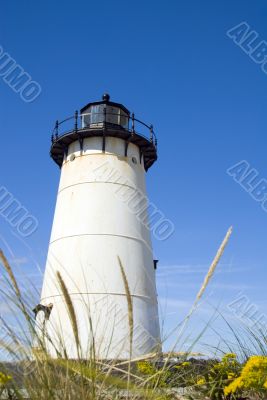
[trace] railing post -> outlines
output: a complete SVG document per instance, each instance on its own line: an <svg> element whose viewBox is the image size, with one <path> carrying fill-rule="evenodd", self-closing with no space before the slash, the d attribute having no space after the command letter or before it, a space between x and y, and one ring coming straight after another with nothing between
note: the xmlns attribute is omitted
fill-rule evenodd
<svg viewBox="0 0 267 400"><path fill-rule="evenodd" d="M153 126L151 123L150 128L150 142L153 143Z"/></svg>
<svg viewBox="0 0 267 400"><path fill-rule="evenodd" d="M133 112L131 117L132 123L132 134L136 133L135 132L135 115Z"/></svg>
<svg viewBox="0 0 267 400"><path fill-rule="evenodd" d="M105 153L106 145L106 107L104 104L104 122L103 126L104 126L103 132L102 145L102 152Z"/></svg>
<svg viewBox="0 0 267 400"><path fill-rule="evenodd" d="M77 134L78 128L78 112L76 109L75 113L75 117L74 115L75 121L75 131Z"/></svg>
<svg viewBox="0 0 267 400"><path fill-rule="evenodd" d="M57 140L58 137L59 123L57 119L55 126L55 136Z"/></svg>
<svg viewBox="0 0 267 400"><path fill-rule="evenodd" d="M104 128L106 128L106 106L104 106Z"/></svg>

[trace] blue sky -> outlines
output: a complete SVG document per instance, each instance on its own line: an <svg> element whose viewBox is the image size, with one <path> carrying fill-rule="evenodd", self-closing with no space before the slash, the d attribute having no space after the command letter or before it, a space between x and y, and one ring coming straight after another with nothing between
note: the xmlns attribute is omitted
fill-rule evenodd
<svg viewBox="0 0 267 400"><path fill-rule="evenodd" d="M226 173L227 169L241 160L245 160L258 171L260 177L267 179L266 156L267 74L225 34L231 28L244 21L257 32L261 40L267 40L266 16L267 6L265 1L252 2L247 0L203 1L110 1L42 2L13 0L2 4L1 45L42 87L41 95L32 103L26 103L0 78L0 120L2 131L2 150L0 159L1 185L5 186L39 221L38 230L22 243L5 219L0 216L0 231L2 246L19 269L21 274L40 281L35 275L37 263L43 271L50 233L59 178L59 170L49 157L50 136L55 120L64 118L90 101L98 100L106 90L114 101L121 102L143 120L153 123L158 137L159 159L147 174L148 196L175 225L175 233L166 241L153 240L155 257L160 260L157 273L157 283L166 332L182 319L190 307L214 255L229 226L233 225L234 231L226 251L196 317L202 320L209 319L212 308L219 306L228 314L227 306L241 291L264 313L267 304L265 291L267 258L266 243L267 214L253 198Z"/></svg>

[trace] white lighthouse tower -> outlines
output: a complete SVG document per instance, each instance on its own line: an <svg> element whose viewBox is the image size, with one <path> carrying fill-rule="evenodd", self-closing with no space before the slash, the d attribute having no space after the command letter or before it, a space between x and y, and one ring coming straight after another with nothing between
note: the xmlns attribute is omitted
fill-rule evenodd
<svg viewBox="0 0 267 400"><path fill-rule="evenodd" d="M160 335L155 277L156 262L153 258L151 246L150 232L147 226L147 203L145 181L145 174L157 158L157 145L152 126L147 125L138 120L122 105L110 101L109 95L105 94L102 101L90 103L74 114L74 123L69 119L57 124L52 138L51 156L61 169L61 175L40 303L35 309L38 324L46 332L48 351L55 356L65 351L70 358L89 358L93 348L97 357L104 359L128 359L130 355L128 306L125 285L119 263L120 258L127 279L133 306L133 358L160 350ZM74 307L78 326L79 346L78 351L67 305L57 278L57 270L61 274Z"/></svg>

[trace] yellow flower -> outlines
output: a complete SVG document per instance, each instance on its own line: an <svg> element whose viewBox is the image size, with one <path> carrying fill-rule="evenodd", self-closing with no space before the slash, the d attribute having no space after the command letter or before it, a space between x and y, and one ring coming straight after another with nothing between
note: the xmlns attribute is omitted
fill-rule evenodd
<svg viewBox="0 0 267 400"><path fill-rule="evenodd" d="M145 361L140 361L138 362L137 363L137 367L139 371L140 372L147 375L152 375L156 373L157 371L149 362Z"/></svg>
<svg viewBox="0 0 267 400"><path fill-rule="evenodd" d="M197 381L197 385L204 385L206 383L205 378L199 378Z"/></svg>
<svg viewBox="0 0 267 400"><path fill-rule="evenodd" d="M223 356L223 360L232 359L236 359L236 354L232 353L228 353Z"/></svg>
<svg viewBox="0 0 267 400"><path fill-rule="evenodd" d="M183 362L181 365L184 367L191 365L191 363L189 362Z"/></svg>
<svg viewBox="0 0 267 400"><path fill-rule="evenodd" d="M242 388L243 384L242 383L242 379L243 378L239 377L237 378L227 386L224 389L224 393L226 396L232 393L235 393L238 389Z"/></svg>
<svg viewBox="0 0 267 400"><path fill-rule="evenodd" d="M227 379L228 377L228 379L232 379L236 376L235 375L234 373L228 373Z"/></svg>
<svg viewBox="0 0 267 400"><path fill-rule="evenodd" d="M8 375L3 374L5 373L0 372L0 385L3 386L7 384L11 379L12 381L12 377Z"/></svg>
<svg viewBox="0 0 267 400"><path fill-rule="evenodd" d="M231 393L235 393L237 390L242 388L247 389L253 389L258 390L267 389L267 356L251 356L243 368L239 377L232 381L229 385L225 387L224 392L226 396Z"/></svg>

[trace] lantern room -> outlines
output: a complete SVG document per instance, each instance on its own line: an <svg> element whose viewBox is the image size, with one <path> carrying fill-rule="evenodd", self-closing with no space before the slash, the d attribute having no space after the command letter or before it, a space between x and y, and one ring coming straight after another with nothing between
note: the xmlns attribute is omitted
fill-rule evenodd
<svg viewBox="0 0 267 400"><path fill-rule="evenodd" d="M110 127L114 126L117 130L118 128L127 129L129 128L129 121L130 113L123 105L118 103L110 102L110 96L107 94L103 94L102 101L90 103L83 107L80 112L82 121L82 128L93 128Z"/></svg>

